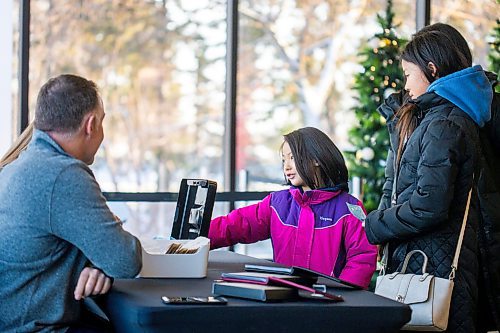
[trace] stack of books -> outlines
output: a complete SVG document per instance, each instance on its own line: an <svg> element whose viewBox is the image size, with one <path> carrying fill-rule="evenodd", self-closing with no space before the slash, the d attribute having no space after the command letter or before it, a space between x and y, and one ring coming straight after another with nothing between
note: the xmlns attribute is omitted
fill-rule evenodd
<svg viewBox="0 0 500 333"><path fill-rule="evenodd" d="M271 277L288 280L288 281L303 282L303 279L297 276L283 275L266 273L246 272L241 272L237 273L223 273L221 277L222 281L220 282L214 282L212 292L216 295L220 295L236 297L261 301L272 301L297 298L298 294L297 289L290 286L275 284L270 282L269 278Z"/></svg>
<svg viewBox="0 0 500 333"><path fill-rule="evenodd" d="M227 273L223 273L220 280L214 282L212 290L214 295L228 296L261 301L273 301L293 299L299 296L326 300L331 301L343 301L341 296L329 293L324 285L319 286L315 284L319 276L312 271L282 267L272 266L267 266L245 265L245 272ZM302 273L299 275L293 275L293 271Z"/></svg>

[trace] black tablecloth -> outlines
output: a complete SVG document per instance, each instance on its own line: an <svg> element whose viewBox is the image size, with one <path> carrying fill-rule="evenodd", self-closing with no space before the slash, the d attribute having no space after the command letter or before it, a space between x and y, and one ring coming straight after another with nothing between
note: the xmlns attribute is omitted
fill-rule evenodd
<svg viewBox="0 0 500 333"><path fill-rule="evenodd" d="M400 327L410 319L411 311L408 306L380 297L368 291L347 289L331 289L331 291L344 297L345 302L331 303L322 301L301 299L297 300L268 303L232 298L228 298L228 305L166 305L162 303L161 296L211 296L212 281L220 277L221 272L235 272L242 271L245 263L261 264L270 264L270 262L224 251L211 251L209 256L208 275L203 279L138 279L116 280L104 303L105 311L117 332L239 332L301 332L305 333L316 332L378 332L383 333L398 332Z"/></svg>

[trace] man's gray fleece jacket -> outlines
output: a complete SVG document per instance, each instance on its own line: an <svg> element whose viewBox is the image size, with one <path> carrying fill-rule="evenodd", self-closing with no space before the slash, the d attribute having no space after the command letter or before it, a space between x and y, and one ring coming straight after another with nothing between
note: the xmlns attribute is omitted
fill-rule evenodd
<svg viewBox="0 0 500 333"><path fill-rule="evenodd" d="M66 154L59 145L44 132L36 130L26 151L16 160L0 171L0 332L13 332L42 331L47 332L66 331L69 325L79 319L82 302L74 300L74 290L81 272L85 266L91 265L100 269L109 276L115 278L131 278L137 275L142 266L140 241L124 230L111 213L91 170L82 162Z"/></svg>

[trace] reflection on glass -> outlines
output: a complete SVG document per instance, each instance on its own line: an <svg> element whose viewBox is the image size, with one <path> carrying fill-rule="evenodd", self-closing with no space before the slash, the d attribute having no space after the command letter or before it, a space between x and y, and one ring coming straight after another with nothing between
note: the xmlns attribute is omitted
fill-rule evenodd
<svg viewBox="0 0 500 333"><path fill-rule="evenodd" d="M193 179L183 179L181 183L171 237L175 239L194 239L200 236L207 237L210 222L212 215L217 186L216 182L207 180Z"/></svg>
<svg viewBox="0 0 500 333"><path fill-rule="evenodd" d="M192 238L196 238L200 234L202 225L203 219L204 210L208 192L208 188L198 187L197 190L195 200L191 208L189 216L189 235L195 235L195 237L189 237Z"/></svg>

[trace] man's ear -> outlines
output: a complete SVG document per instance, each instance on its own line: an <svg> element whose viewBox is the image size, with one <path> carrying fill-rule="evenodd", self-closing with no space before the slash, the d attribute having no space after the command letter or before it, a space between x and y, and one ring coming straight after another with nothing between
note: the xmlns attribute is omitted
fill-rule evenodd
<svg viewBox="0 0 500 333"><path fill-rule="evenodd" d="M427 66L431 71L431 73L432 77L436 78L438 77L437 74L437 68L434 63L430 62L429 62Z"/></svg>
<svg viewBox="0 0 500 333"><path fill-rule="evenodd" d="M89 113L85 118L84 123L85 135L87 136L91 134L95 131L97 124L97 119L95 113Z"/></svg>

